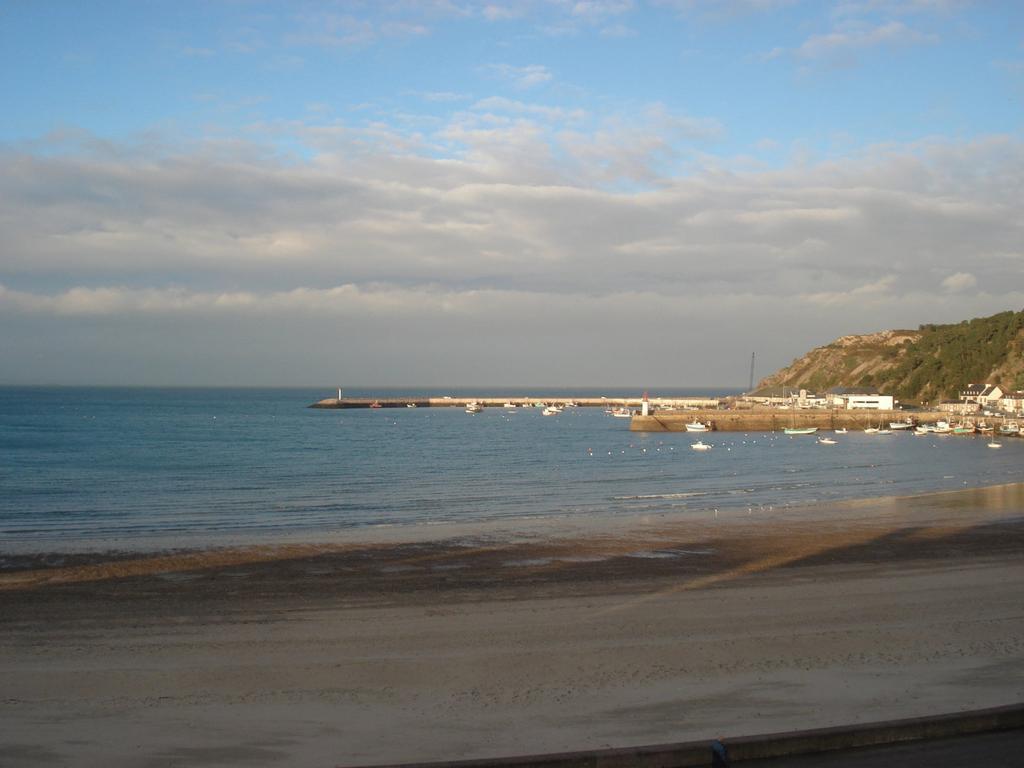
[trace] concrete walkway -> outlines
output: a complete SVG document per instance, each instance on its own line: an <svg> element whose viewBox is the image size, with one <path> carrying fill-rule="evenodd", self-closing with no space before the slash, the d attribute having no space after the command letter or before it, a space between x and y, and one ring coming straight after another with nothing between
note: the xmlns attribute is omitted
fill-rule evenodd
<svg viewBox="0 0 1024 768"><path fill-rule="evenodd" d="M842 751L732 762L736 768L875 768L881 766L896 768L960 768L977 766L981 768L1018 768L1024 760L1024 730L1008 731L846 750Z"/></svg>

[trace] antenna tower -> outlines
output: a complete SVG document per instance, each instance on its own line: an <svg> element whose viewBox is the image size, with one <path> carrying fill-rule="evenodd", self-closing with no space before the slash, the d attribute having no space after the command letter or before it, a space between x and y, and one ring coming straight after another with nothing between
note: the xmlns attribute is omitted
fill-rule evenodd
<svg viewBox="0 0 1024 768"><path fill-rule="evenodd" d="M748 393L753 392L754 380L755 352L752 352L750 366Z"/></svg>

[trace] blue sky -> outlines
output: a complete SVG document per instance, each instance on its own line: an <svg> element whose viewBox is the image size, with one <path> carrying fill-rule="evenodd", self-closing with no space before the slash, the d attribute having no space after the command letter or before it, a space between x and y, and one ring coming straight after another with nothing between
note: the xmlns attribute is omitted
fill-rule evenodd
<svg viewBox="0 0 1024 768"><path fill-rule="evenodd" d="M1024 5L960 0L706 0L262 2L12 2L0 6L0 75L7 105L0 123L0 318L11 331L0 342L0 382L350 384L742 385L751 350L768 370L842 334L949 321L1024 306L1022 100L1024 96ZM341 341L324 356L323 336Z"/></svg>

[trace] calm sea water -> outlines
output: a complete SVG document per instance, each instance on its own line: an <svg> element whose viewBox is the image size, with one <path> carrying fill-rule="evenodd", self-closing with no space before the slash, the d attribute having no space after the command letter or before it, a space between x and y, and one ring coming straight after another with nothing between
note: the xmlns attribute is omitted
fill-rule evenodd
<svg viewBox="0 0 1024 768"><path fill-rule="evenodd" d="M603 514L628 516L658 513L705 516L715 509L783 507L825 501L945 490L1021 481L1024 440L1004 440L1003 450L988 449L984 438L845 435L835 447L769 433L718 433L702 436L716 448L703 454L689 450L694 435L629 433L627 420L610 418L597 408L570 409L555 417L542 417L539 409L490 409L473 417L459 408L356 410L313 410L305 407L332 392L290 389L0 388L0 552L16 552L199 546L284 539L315 540L359 527ZM374 395L460 395L460 391L376 391ZM559 394L556 390L475 391L471 394L526 395ZM636 395L623 390L574 391L565 395ZM664 390L651 396L699 393Z"/></svg>

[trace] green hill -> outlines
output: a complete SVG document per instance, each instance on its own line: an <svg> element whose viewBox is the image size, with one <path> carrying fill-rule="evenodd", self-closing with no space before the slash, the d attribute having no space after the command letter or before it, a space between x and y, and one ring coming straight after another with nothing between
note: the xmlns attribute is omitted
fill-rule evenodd
<svg viewBox="0 0 1024 768"><path fill-rule="evenodd" d="M905 402L927 402L956 398L959 391L970 382L998 384L1004 391L1024 389L1024 312L1007 311L985 318L977 318L950 325L922 325L916 330L895 330L859 336L844 336L828 345L813 350L783 369L762 380L757 387L759 391L780 387L801 388L817 392L836 386L859 386L874 387Z"/></svg>

